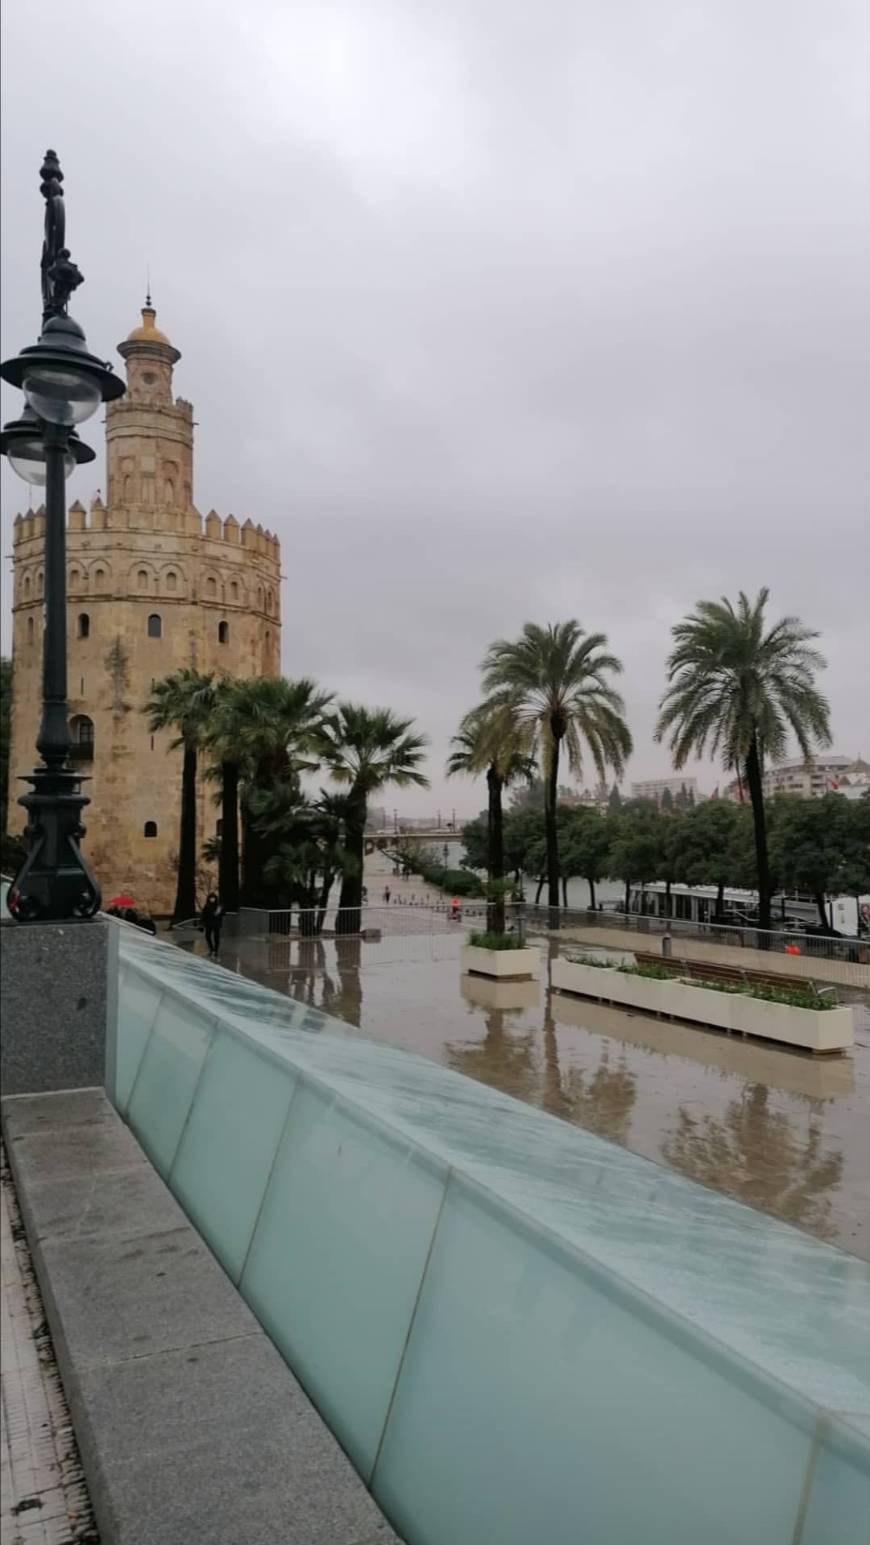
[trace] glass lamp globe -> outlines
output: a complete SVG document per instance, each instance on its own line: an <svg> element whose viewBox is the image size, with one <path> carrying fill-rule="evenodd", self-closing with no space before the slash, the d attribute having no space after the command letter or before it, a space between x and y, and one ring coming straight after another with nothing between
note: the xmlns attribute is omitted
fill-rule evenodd
<svg viewBox="0 0 870 1545"><path fill-rule="evenodd" d="M89 374L49 363L42 363L32 360L23 377L22 386L28 404L41 419L57 425L72 426L83 422L95 412L101 403L102 395L99 383Z"/></svg>
<svg viewBox="0 0 870 1545"><path fill-rule="evenodd" d="M34 436L33 440L24 438L17 439L7 452L7 460L15 472L28 483L38 486L44 485L46 481L46 468L44 448L40 437ZM76 460L72 452L68 450L64 457L64 473L67 478L75 468Z"/></svg>

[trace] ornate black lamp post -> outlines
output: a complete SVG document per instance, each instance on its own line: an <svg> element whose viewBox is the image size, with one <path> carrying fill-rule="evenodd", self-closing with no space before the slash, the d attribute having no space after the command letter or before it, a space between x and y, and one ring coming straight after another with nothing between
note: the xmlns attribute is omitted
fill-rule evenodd
<svg viewBox="0 0 870 1545"><path fill-rule="evenodd" d="M100 891L80 852L81 813L88 800L81 792L81 779L68 765L71 738L67 721L65 479L75 465L94 460L94 452L80 441L73 427L91 416L101 403L121 396L126 388L109 366L88 352L84 332L68 314L69 296L83 279L64 244L65 218L61 171L55 151L47 151L41 170L41 191L46 201L45 232L41 261L43 322L40 340L0 366L2 378L23 390L27 404L20 418L4 426L0 448L26 482L45 485L45 561L42 719L36 745L43 762L24 780L33 787L19 801L29 814L25 835L29 852L9 891L9 912L20 922L92 917L101 904Z"/></svg>

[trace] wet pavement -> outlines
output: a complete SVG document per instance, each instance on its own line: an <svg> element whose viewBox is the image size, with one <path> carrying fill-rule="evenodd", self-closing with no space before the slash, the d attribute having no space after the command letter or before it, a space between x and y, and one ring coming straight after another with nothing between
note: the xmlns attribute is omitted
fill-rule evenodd
<svg viewBox="0 0 870 1545"><path fill-rule="evenodd" d="M407 913L402 933L372 942L352 938L304 941L284 939L224 940L220 963L345 1021L369 1037L422 1054L774 1215L870 1260L870 1005L858 1001L854 1054L820 1057L624 1011L550 991L543 982L501 982L461 974L459 956L463 929L440 922L438 932L428 933L430 913Z"/></svg>

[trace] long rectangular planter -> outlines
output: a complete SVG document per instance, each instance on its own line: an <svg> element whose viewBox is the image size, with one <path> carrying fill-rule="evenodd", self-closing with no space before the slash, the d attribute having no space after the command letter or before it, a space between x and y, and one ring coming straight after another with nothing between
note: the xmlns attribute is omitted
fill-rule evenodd
<svg viewBox="0 0 870 1545"><path fill-rule="evenodd" d="M526 947L521 949L493 950L466 944L461 950L461 966L463 973L473 973L498 978L538 978L540 973L540 951L538 947Z"/></svg>
<svg viewBox="0 0 870 1545"><path fill-rule="evenodd" d="M558 990L607 1001L649 1013L657 1013L743 1034L773 1040L815 1052L839 1051L854 1045L853 1010L847 1006L826 1010L807 1009L770 1002L741 993L727 993L674 980L655 979L558 958L552 964L551 985Z"/></svg>

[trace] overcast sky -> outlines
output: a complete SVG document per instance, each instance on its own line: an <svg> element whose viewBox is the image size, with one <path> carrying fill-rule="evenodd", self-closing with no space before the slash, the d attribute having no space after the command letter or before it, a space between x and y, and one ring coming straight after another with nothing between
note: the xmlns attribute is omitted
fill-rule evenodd
<svg viewBox="0 0 870 1545"><path fill-rule="evenodd" d="M870 756L870 198L870 15L864 0L255 0L241 8L197 0L46 0L3 7L3 356L34 339L39 319L40 157L56 148L66 177L68 245L87 278L72 306L95 352L108 356L137 320L148 263L159 322L183 353L174 381L197 417L194 502L272 527L283 545L283 666L353 697L415 715L432 740L432 794L387 795L401 810L478 809L482 791L442 780L443 755L459 715L478 698L480 660L491 638L569 615L608 634L625 667L623 688L636 747L628 778L667 774L668 753L651 742L671 625L699 598L770 585L774 612L796 612L823 633L836 751ZM101 428L85 426L102 459L70 480L70 501L103 487ZM3 554L26 489L3 465ZM8 563L4 563L3 646L10 645ZM720 774L700 767L701 786L710 791ZM3 389L4 419L13 415L16 394Z"/></svg>

